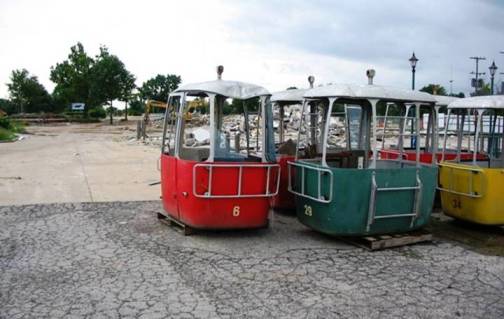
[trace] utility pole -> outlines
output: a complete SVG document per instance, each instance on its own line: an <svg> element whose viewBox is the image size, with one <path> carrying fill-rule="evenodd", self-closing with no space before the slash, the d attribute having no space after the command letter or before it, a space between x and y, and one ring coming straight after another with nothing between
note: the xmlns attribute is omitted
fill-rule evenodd
<svg viewBox="0 0 504 319"><path fill-rule="evenodd" d="M478 88L479 84L478 79L480 75L485 75L485 73L483 72L479 72L479 61L482 60L486 60L486 58L484 57L472 56L474 57L470 57L470 59L474 59L476 64L476 71L474 72L469 73L475 75L475 79L474 84L475 90L476 96L478 92Z"/></svg>
<svg viewBox="0 0 504 319"><path fill-rule="evenodd" d="M499 93L497 93L503 95L504 93L504 81L501 81L501 88ZM501 72L498 74L503 75L504 75L504 72Z"/></svg>
<svg viewBox="0 0 504 319"><path fill-rule="evenodd" d="M450 73L450 82L449 80L450 86L450 96L454 95L453 94L453 66L451 66Z"/></svg>
<svg viewBox="0 0 504 319"><path fill-rule="evenodd" d="M504 81L501 81L501 89L499 94L504 94ZM504 75L504 72L501 72L498 74L503 75ZM500 51L500 54L504 54L504 51Z"/></svg>

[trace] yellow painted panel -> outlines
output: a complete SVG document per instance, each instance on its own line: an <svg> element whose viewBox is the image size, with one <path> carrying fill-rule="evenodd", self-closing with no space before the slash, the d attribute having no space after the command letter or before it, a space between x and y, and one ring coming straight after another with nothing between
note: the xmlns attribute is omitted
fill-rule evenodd
<svg viewBox="0 0 504 319"><path fill-rule="evenodd" d="M439 187L446 190L441 190L441 195L442 207L445 214L453 217L481 224L494 225L504 225L504 169L498 168L477 168L473 166L461 164L444 162L440 165L439 178Z"/></svg>

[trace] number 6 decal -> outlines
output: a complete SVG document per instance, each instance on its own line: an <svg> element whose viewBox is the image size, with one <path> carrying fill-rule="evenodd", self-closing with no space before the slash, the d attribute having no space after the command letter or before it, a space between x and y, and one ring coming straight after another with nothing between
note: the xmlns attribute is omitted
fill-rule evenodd
<svg viewBox="0 0 504 319"><path fill-rule="evenodd" d="M240 212L240 206L234 206L233 208L232 215L235 217L239 216Z"/></svg>

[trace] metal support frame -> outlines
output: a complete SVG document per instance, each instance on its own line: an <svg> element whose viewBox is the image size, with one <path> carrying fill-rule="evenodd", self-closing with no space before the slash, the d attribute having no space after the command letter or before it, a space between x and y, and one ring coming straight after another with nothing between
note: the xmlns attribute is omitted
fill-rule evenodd
<svg viewBox="0 0 504 319"><path fill-rule="evenodd" d="M465 122L465 113L463 113L461 117L461 120L457 122L460 126L457 127L458 132L457 137L457 150L456 161L459 162L460 162L461 158L461 152L462 148L464 131ZM457 114L457 119L459 116L459 114Z"/></svg>
<svg viewBox="0 0 504 319"><path fill-rule="evenodd" d="M175 145L175 157L180 158L180 150L182 142L183 137L182 135L185 123L184 122L184 118L183 114L184 108L186 101L186 93L182 93L181 96L180 104L179 109L177 113L176 124Z"/></svg>
<svg viewBox="0 0 504 319"><path fill-rule="evenodd" d="M347 150L351 150L351 141L350 124L350 120L348 116L347 104L344 104L344 114L345 120L344 118L345 126L345 135L346 145L345 145Z"/></svg>
<svg viewBox="0 0 504 319"><path fill-rule="evenodd" d="M243 101L242 100L242 105L244 112L244 126L246 141L246 146L247 156L251 155L250 154L250 133L249 118L249 114L247 106L245 102Z"/></svg>
<svg viewBox="0 0 504 319"><path fill-rule="evenodd" d="M480 169L481 168L466 166L468 167L456 166L445 163L440 163L439 166L449 169L450 171L448 188L444 187L437 187L438 190L458 195L460 195L472 198L482 198L485 194L485 190L482 186L480 189L481 190L479 194L475 194L473 185L474 183L474 175L478 174L482 174L483 181L481 185L487 185L484 182L485 177L484 170ZM453 174L455 170L469 171L472 174L469 174L469 191L465 192L454 191L453 178Z"/></svg>
<svg viewBox="0 0 504 319"><path fill-rule="evenodd" d="M399 138L399 159L401 163L402 163L404 151L404 136L406 136L406 132L407 120L411 117L408 117L409 111L411 107L411 104L407 104L403 107L405 107L405 112L403 120L400 124L400 134L398 138ZM410 139L412 138L412 134L410 134ZM413 119L412 121L412 126L413 124Z"/></svg>
<svg viewBox="0 0 504 319"><path fill-rule="evenodd" d="M419 170L417 168L416 173L416 186L400 187L378 187L376 180L376 173L377 172L373 171L372 176L372 181L370 197L369 204L367 224L366 227L366 232L370 231L370 228L375 221L381 219L400 218L407 217L411 217L410 229L413 226L415 221L420 214L420 209L422 194L423 185L420 178L419 174ZM415 195L413 205L413 209L412 213L400 214L402 213L393 213L376 216L376 197L379 192L390 192L393 191L415 191Z"/></svg>
<svg viewBox="0 0 504 319"><path fill-rule="evenodd" d="M415 159L416 157L416 167L420 169L420 146L421 142L420 127L420 103L415 103L416 121L416 147L416 154Z"/></svg>
<svg viewBox="0 0 504 319"><path fill-rule="evenodd" d="M261 133L261 144L262 150L261 155L261 159L263 163L267 163L266 155L268 151L268 145L267 141L269 134L267 134L267 128L268 126L266 122L266 106L267 96L261 96L259 101L260 105L260 118L258 118L257 129L257 134ZM259 146L258 144L256 152L259 152ZM273 133L273 128L271 128L271 133ZM259 136L257 136L257 140L259 140ZM273 142L274 144L274 137Z"/></svg>
<svg viewBox="0 0 504 319"><path fill-rule="evenodd" d="M177 117L173 118L173 114L178 114L178 110L175 105L170 105L170 101L177 97L180 99L178 105L180 108L182 98L182 94L170 94L167 101L167 107L165 113L163 124L163 130L162 139L161 152L162 154L166 153L165 149L168 144L168 153L171 152L170 147L170 140L175 138L173 130L176 120L177 122ZM168 131L168 136L166 135Z"/></svg>
<svg viewBox="0 0 504 319"><path fill-rule="evenodd" d="M372 162L370 166L370 168L375 169L376 167L377 157L378 153L377 146L377 116L376 112L378 100L376 99L371 99L367 100L371 103L372 111L372 126L373 146L373 153Z"/></svg>
<svg viewBox="0 0 504 319"><path fill-rule="evenodd" d="M315 167L298 162L294 162L288 161L288 191L298 196L304 197L317 202L326 204L332 202L333 188L333 172L328 168ZM305 189L305 184L306 170L311 170L317 172L317 179L318 183L317 190L317 197L306 194ZM292 187L292 167L301 167L301 176L300 180L301 186L301 190L300 192L296 190ZM322 173L329 175L329 198L325 199L322 195L321 179Z"/></svg>
<svg viewBox="0 0 504 319"><path fill-rule="evenodd" d="M284 125L285 109L285 105L281 103L277 102L276 104L278 105L279 109L279 142L280 144L284 143L285 138L284 133L285 135L284 129Z"/></svg>
<svg viewBox="0 0 504 319"><path fill-rule="evenodd" d="M479 136L481 129L482 119L484 110L480 109L477 109L476 112L477 119L476 122L474 141L473 160L473 165L476 165L477 156L479 147L479 143L482 141L479 141Z"/></svg>
<svg viewBox="0 0 504 319"><path fill-rule="evenodd" d="M302 104L301 119L300 117L299 127L298 131L296 148L295 157L296 161L299 157L299 152L301 137L301 130L303 126L304 118L304 114L307 103L308 105L308 101L309 100L305 99Z"/></svg>
<svg viewBox="0 0 504 319"><path fill-rule="evenodd" d="M390 103L386 103L386 109L384 119L383 133L382 140L382 149L385 149L385 140L387 125L389 109Z"/></svg>
<svg viewBox="0 0 504 319"><path fill-rule="evenodd" d="M435 164L438 162L437 158L437 154L439 150L439 133L438 135L439 129L439 114L440 106L435 105L433 109L434 113L433 114L432 137L432 163Z"/></svg>
<svg viewBox="0 0 504 319"><path fill-rule="evenodd" d="M215 149L216 127L215 123L216 119L216 113L215 115L216 109L215 105L216 103L216 94L208 94L210 105L209 104L210 110L209 109L210 115L210 145L209 156L207 160L207 162L212 162L214 161L215 153Z"/></svg>
<svg viewBox="0 0 504 319"><path fill-rule="evenodd" d="M443 139L443 146L441 158L441 162L443 162L445 157L446 148L447 142L448 132L450 120L451 113L451 109L448 109L447 112L447 118L445 123L445 127Z"/></svg>
<svg viewBox="0 0 504 319"><path fill-rule="evenodd" d="M434 134L433 129L433 124L434 114L433 110L431 110L428 115L428 119L426 131L425 146L425 151L428 152L432 153L431 148L432 145L431 140L432 139ZM421 123L423 123L423 118L422 116Z"/></svg>
<svg viewBox="0 0 504 319"><path fill-rule="evenodd" d="M332 112L333 105L336 100L336 98L329 98L329 104L327 108L326 119L325 125L324 128L324 132L322 132L323 136L322 147L322 166L327 167L328 167L326 160L329 134L330 120Z"/></svg>
<svg viewBox="0 0 504 319"><path fill-rule="evenodd" d="M193 194L195 197L208 199L231 198L249 198L272 197L278 195L280 180L280 166L277 164L232 164L210 163L198 163L193 166L193 179L192 183L193 187ZM224 195L212 195L213 175L213 170L220 168L231 168L238 169L238 184L236 194ZM243 174L243 170L249 168L262 168L266 170L266 177L265 192L257 194L242 194ZM207 192L204 194L199 194L196 192L197 168L204 167L209 171L207 188ZM273 193L269 192L270 178L273 168L277 169L276 181L275 182L276 187Z"/></svg>
<svg viewBox="0 0 504 319"><path fill-rule="evenodd" d="M497 157L494 155L496 155L494 151L496 149L496 145L498 141L498 137L497 139L495 135L496 130L497 120L498 115L494 112L490 114L490 119L489 136L487 146L487 154L492 157Z"/></svg>

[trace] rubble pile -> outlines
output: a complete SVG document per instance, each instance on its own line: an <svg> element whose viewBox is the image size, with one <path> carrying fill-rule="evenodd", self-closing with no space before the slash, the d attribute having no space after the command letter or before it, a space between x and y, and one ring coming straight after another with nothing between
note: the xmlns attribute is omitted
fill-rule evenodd
<svg viewBox="0 0 504 319"><path fill-rule="evenodd" d="M301 105L285 106L284 118L281 122L279 113L276 108L273 113L273 123L275 143L279 143L280 124L284 126L284 141L290 141L297 143L299 130L304 133L311 129L309 120L303 121L303 125L299 128L302 116L301 111ZM195 112L185 116L185 126L186 130L185 145L189 147L197 147L209 145L210 139L209 114L203 114ZM247 141L245 130L245 119L243 114L223 115L223 121L219 139L222 143L226 142L235 151L239 142L239 150L246 151ZM346 130L345 123L343 118L332 117L329 126L328 147L346 147ZM161 147L163 120L162 116L152 118L146 139L142 143L156 147ZM387 123L384 148L397 147L399 131L399 120L390 118ZM258 131L258 115L250 114L248 126L250 131L249 142L249 148L256 148L261 149L261 137ZM378 125L378 138L380 148L383 141L382 135L384 130L382 121ZM352 128L351 140L353 144L357 140L358 126ZM316 124L316 136L320 140L321 129L324 123L320 122ZM300 141L302 146L310 142L302 134ZM410 138L405 135L404 144L409 145ZM449 137L447 145L456 144ZM130 136L129 141L136 140ZM405 131L409 132L409 125ZM439 141L442 142L442 136Z"/></svg>

